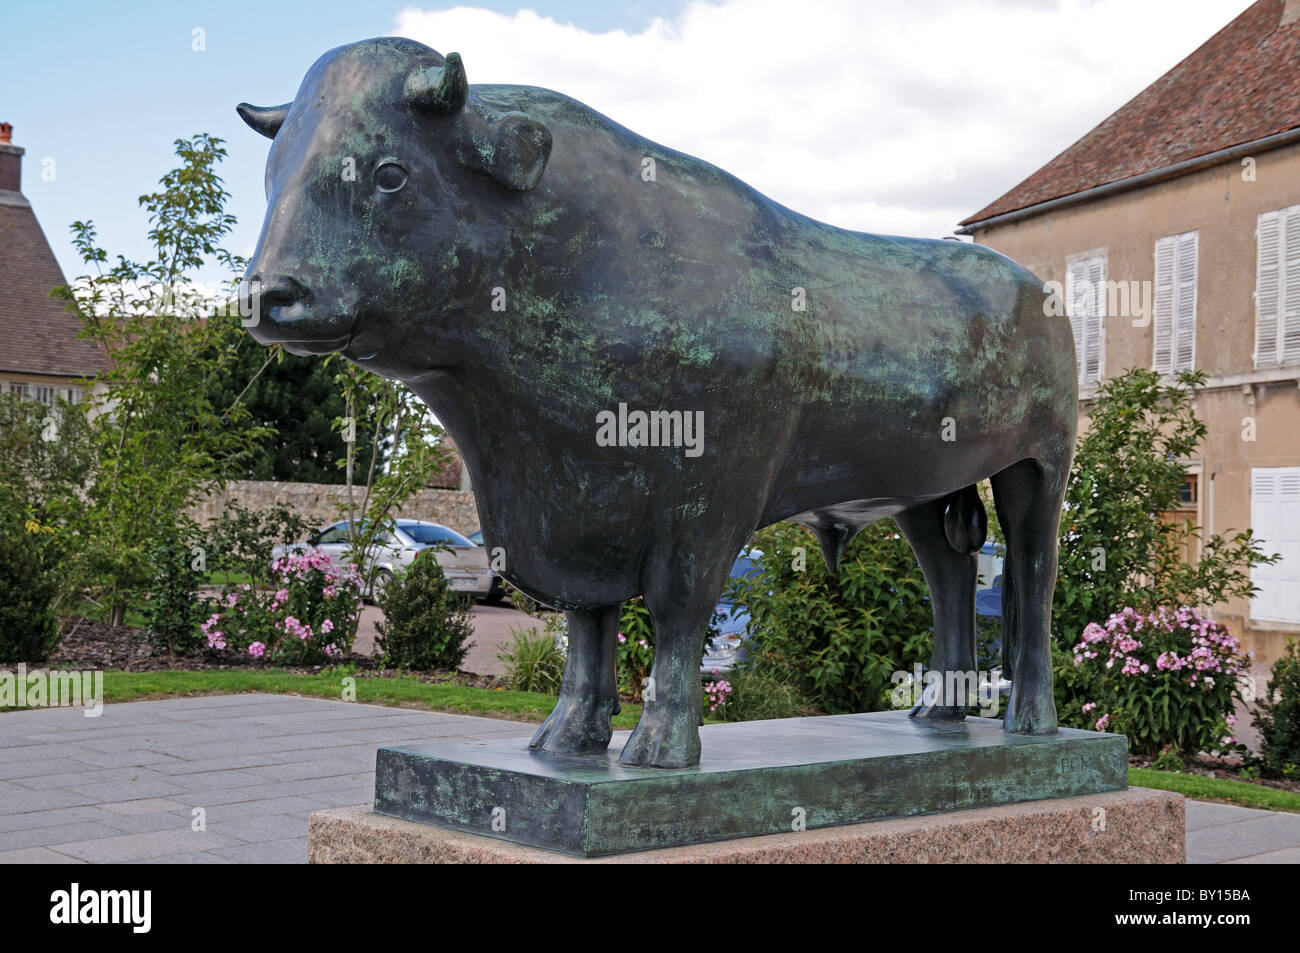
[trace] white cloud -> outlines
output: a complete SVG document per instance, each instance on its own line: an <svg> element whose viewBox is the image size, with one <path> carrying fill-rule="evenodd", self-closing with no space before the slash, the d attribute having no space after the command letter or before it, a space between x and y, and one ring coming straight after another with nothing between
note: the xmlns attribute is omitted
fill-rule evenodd
<svg viewBox="0 0 1300 953"><path fill-rule="evenodd" d="M910 0L906 3L841 0L724 0L718 3L692 2L673 20L656 19L640 32L593 33L522 10L510 16L467 6L431 12L409 7L398 13L394 32L463 56L471 83L514 83L547 87L572 96L653 140L715 163L781 203L832 224L865 231L938 237L1030 174L1198 46L1249 4L1245 0L1001 0Z"/></svg>

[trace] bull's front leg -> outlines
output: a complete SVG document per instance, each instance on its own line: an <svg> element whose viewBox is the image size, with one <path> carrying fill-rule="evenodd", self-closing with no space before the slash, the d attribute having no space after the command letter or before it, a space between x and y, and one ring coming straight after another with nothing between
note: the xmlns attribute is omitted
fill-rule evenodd
<svg viewBox="0 0 1300 953"><path fill-rule="evenodd" d="M596 611L566 611L569 644L561 692L554 709L531 740L530 747L552 752L578 753L605 751L612 735L611 717L619 711L616 664L617 650L616 639L621 611L621 604Z"/></svg>

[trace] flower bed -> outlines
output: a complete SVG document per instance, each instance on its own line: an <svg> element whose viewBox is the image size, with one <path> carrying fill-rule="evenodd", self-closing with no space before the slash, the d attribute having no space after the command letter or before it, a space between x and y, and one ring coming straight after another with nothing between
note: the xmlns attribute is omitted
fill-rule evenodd
<svg viewBox="0 0 1300 953"><path fill-rule="evenodd" d="M229 588L218 601L209 603L210 615L200 626L212 654L234 653L283 664L319 664L349 653L355 635L362 580L354 567L335 567L326 553L311 549L276 561L272 566L275 590L259 590L245 583Z"/></svg>

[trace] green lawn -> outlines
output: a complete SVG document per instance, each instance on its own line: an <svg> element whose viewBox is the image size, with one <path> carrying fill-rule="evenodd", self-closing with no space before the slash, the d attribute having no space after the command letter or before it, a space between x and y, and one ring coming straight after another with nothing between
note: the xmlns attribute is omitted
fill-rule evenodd
<svg viewBox="0 0 1300 953"><path fill-rule="evenodd" d="M168 697L255 692L296 695L338 700L343 699L345 670L306 676L272 670L214 670L210 671L174 671L135 673L106 671L104 677L105 702L112 703ZM451 684L429 684L412 677L374 678L361 675L355 677L355 702L467 714L492 716L537 723L547 717L555 703L555 697L536 693L484 689ZM612 720L616 729L633 729L640 713L640 706L624 704L623 711Z"/></svg>
<svg viewBox="0 0 1300 953"><path fill-rule="evenodd" d="M1131 785L1175 792L1195 800L1221 801L1244 807L1300 813L1300 794L1278 790L1269 787L1236 780L1209 778L1198 775L1138 768L1130 768L1129 781Z"/></svg>

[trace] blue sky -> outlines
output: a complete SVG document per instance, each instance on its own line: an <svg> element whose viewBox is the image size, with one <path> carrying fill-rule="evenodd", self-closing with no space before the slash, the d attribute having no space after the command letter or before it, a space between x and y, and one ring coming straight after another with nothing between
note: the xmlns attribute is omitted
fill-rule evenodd
<svg viewBox="0 0 1300 953"><path fill-rule="evenodd" d="M570 93L650 138L718 164L783 204L837 225L866 231L939 237L1040 166L1181 59L1248 5L1248 0L1180 0L1177 19L1167 16L1174 0L736 0L645 0L635 3L560 1L527 4L478 0L464 6L359 0L175 2L41 2L2 0L0 34L5 43L0 85L0 119L15 125L14 144L25 147L24 188L69 279L85 271L68 240L71 221L92 219L109 254L147 257L147 222L136 201L174 164L173 139L205 131L225 139L230 156L221 168L239 224L228 245L238 254L251 253L265 209L262 181L267 142L240 123L232 107L242 99L266 106L290 100L309 65L327 48L394 31L464 57L471 82L522 82ZM53 182L40 176L46 157L54 161ZM204 51L193 50L195 27L203 29Z"/></svg>

